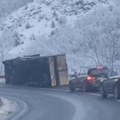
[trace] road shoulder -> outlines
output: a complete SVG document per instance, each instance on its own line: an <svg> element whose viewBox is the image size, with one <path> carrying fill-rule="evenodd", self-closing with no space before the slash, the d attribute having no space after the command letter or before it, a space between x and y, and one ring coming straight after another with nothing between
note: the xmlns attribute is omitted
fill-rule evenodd
<svg viewBox="0 0 120 120"><path fill-rule="evenodd" d="M14 101L8 99L3 97L0 98L1 100L0 113L0 120L5 120L9 118L15 113L17 105Z"/></svg>

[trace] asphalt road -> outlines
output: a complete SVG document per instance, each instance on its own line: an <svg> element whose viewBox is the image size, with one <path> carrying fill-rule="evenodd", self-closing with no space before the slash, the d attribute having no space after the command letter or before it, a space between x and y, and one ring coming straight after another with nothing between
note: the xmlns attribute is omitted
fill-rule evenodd
<svg viewBox="0 0 120 120"><path fill-rule="evenodd" d="M10 120L120 120L120 101L114 100L113 98L105 99L106 100L101 99L99 95L98 94L88 93L83 93L79 92L71 93L67 90L55 89L46 89L32 88L13 86L5 86L1 85L0 88L0 95L16 100L16 101L20 106L18 110L15 116L14 114Z"/></svg>

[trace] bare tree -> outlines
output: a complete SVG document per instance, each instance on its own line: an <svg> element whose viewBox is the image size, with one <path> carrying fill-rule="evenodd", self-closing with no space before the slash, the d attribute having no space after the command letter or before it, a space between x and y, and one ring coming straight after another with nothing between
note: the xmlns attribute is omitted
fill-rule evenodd
<svg viewBox="0 0 120 120"><path fill-rule="evenodd" d="M91 31L89 32L88 45L90 49L92 52L91 56L88 57L91 57L96 62L99 64L105 64L113 68L116 61L119 60L120 60L120 56L119 58L120 52L119 53L120 49L120 34L118 29L116 28L104 28L103 34L101 31L98 31L98 35L97 32L93 31L95 32L92 31L91 33Z"/></svg>

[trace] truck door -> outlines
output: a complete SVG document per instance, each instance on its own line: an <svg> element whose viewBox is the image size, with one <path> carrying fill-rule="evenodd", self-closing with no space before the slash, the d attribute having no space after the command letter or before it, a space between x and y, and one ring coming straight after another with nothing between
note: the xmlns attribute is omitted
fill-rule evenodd
<svg viewBox="0 0 120 120"><path fill-rule="evenodd" d="M60 86L60 81L59 72L57 60L57 57L54 57L54 68L55 66L54 70L55 68L56 81L56 85L59 86Z"/></svg>

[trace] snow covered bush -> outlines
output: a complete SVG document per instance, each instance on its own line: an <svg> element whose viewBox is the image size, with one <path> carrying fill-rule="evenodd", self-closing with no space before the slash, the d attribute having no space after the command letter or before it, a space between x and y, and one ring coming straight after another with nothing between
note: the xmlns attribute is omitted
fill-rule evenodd
<svg viewBox="0 0 120 120"><path fill-rule="evenodd" d="M25 25L25 28L28 29L32 27L28 21Z"/></svg>
<svg viewBox="0 0 120 120"><path fill-rule="evenodd" d="M38 22L40 22L44 17L44 15L43 14L39 14L38 17Z"/></svg>
<svg viewBox="0 0 120 120"><path fill-rule="evenodd" d="M16 32L14 32L13 36L14 42L14 46L17 46L21 44L21 40L20 35Z"/></svg>
<svg viewBox="0 0 120 120"><path fill-rule="evenodd" d="M55 28L55 23L56 22L52 21L51 26L51 28Z"/></svg>
<svg viewBox="0 0 120 120"><path fill-rule="evenodd" d="M67 20L65 16L61 16L58 20L59 24L66 24Z"/></svg>
<svg viewBox="0 0 120 120"><path fill-rule="evenodd" d="M36 36L33 34L31 34L30 39L31 41L35 41L36 40Z"/></svg>

